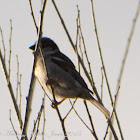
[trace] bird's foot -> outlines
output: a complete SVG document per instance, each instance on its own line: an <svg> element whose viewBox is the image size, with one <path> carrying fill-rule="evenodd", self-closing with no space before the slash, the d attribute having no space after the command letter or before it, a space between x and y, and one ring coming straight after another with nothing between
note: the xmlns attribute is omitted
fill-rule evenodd
<svg viewBox="0 0 140 140"><path fill-rule="evenodd" d="M53 100L51 105L52 107L52 108L56 109L56 106L60 105L65 99L64 99L59 102Z"/></svg>

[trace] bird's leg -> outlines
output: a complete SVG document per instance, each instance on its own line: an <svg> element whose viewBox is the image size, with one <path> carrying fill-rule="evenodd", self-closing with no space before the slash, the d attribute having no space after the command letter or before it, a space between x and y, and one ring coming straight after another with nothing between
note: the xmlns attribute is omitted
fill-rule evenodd
<svg viewBox="0 0 140 140"><path fill-rule="evenodd" d="M56 106L57 106L61 104L65 99L63 99L59 102L56 101L56 102L53 100L51 105L53 109L54 108L55 110Z"/></svg>

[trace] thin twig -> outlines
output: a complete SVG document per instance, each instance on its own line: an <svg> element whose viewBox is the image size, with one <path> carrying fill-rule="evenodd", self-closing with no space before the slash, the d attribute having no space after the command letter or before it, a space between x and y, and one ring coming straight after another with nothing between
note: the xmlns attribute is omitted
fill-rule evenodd
<svg viewBox="0 0 140 140"><path fill-rule="evenodd" d="M28 140L27 135L27 131L30 115L31 111L31 107L33 94L35 83L35 78L34 71L36 63L36 58L39 52L40 51L38 51L40 47L37 46L40 46L40 42L42 35L43 24L44 16L45 9L47 1L48 0L44 0L44 1L41 12L40 28L38 32L38 42L36 44L37 48L36 46L36 52L34 54L35 59L34 60L32 75L30 86L30 87L27 99L27 104L26 109L25 120L23 129L22 134L24 136L26 136L21 138L21 140L23 140L25 138L25 140Z"/></svg>
<svg viewBox="0 0 140 140"><path fill-rule="evenodd" d="M36 137L33 139L36 139L39 132L39 128L41 116L44 108L43 103L43 101L40 109L41 110L39 110L37 118L35 122L34 123L34 127L31 135L30 140L32 140L33 136Z"/></svg>
<svg viewBox="0 0 140 140"><path fill-rule="evenodd" d="M45 94L44 92L43 104L44 108L43 109L43 127L42 136L42 140L44 140L45 130L46 119L45 114Z"/></svg>
<svg viewBox="0 0 140 140"><path fill-rule="evenodd" d="M80 32L83 43L85 55L86 55L86 60L87 60L90 71L90 74L92 82L93 84L93 78L91 69L90 64L87 53L85 44L84 39L82 32L82 29L80 19L81 21L80 16L80 11L77 5L78 16L77 25L78 34ZM86 101L87 100L84 100L84 104L86 108L86 109L89 119L93 132L93 134L96 140L98 140L94 127L91 115L90 114ZM78 51L77 49L77 53L78 55ZM79 60L78 61L79 63ZM80 63L79 64L80 66ZM80 71L79 72L80 74Z"/></svg>
<svg viewBox="0 0 140 140"><path fill-rule="evenodd" d="M18 101L18 97L19 89L19 66L18 55L16 56L17 58L17 82L16 95L16 101Z"/></svg>
<svg viewBox="0 0 140 140"><path fill-rule="evenodd" d="M32 1L30 0L29 1L31 12L31 13L34 23L37 33L38 33L39 29L38 31L38 26L37 26L34 14L32 5Z"/></svg>
<svg viewBox="0 0 140 140"><path fill-rule="evenodd" d="M64 120L65 120L73 109L74 106L77 100L77 98L76 98L73 103L72 106L66 115L63 119ZM70 100L70 99L69 98L69 100Z"/></svg>
<svg viewBox="0 0 140 140"><path fill-rule="evenodd" d="M84 100L84 102L87 112L90 122L93 132L93 134L96 140L98 140L97 133L96 135L95 129L93 123L92 118L90 114L90 112L88 108L86 100Z"/></svg>
<svg viewBox="0 0 140 140"><path fill-rule="evenodd" d="M12 20L10 20L11 30L9 42L9 47L10 45L9 49L10 47L9 51L10 49L9 58L9 75L8 79L10 82L11 72L11 57L12 53L11 48L12 34L13 27L12 26Z"/></svg>
<svg viewBox="0 0 140 140"><path fill-rule="evenodd" d="M105 67L103 59L102 54L100 43L98 34L96 22L95 17L94 9L93 0L91 0L92 12L93 16L93 20L95 28L95 33L97 41L99 52L102 65L104 73L105 79L106 81L109 94L112 106L113 108L113 100L110 88L107 76ZM118 138L115 131L114 130L112 125L110 120L108 120L109 125L111 125L110 127L114 136L115 140L118 139ZM115 116L118 115L116 114L116 110L114 108ZM119 123L116 124L119 126Z"/></svg>
<svg viewBox="0 0 140 140"><path fill-rule="evenodd" d="M6 64L1 52L1 49L0 52L0 59L2 63L2 65L6 79L8 88L13 102L14 106L18 119L19 123L21 127L22 130L22 126L23 124L22 119L20 113L20 111L16 102L15 96L13 90L11 82L9 80L9 76L7 70Z"/></svg>
<svg viewBox="0 0 140 140"><path fill-rule="evenodd" d="M131 29L131 30L128 41L127 43L125 52L124 57L122 63L120 72L117 85L117 89L116 87L117 91L118 91L118 90L120 87L123 74L125 66L129 51L131 44L133 38L136 25L136 23L137 23L140 11L140 2L139 0L137 11L136 9L136 14L134 19L133 22ZM119 93L120 92L116 92L114 106L114 108L116 108L119 95ZM114 119L114 114L112 117L112 124ZM110 140L111 140L111 133L110 135ZM122 134L121 137L123 138Z"/></svg>
<svg viewBox="0 0 140 140"><path fill-rule="evenodd" d="M77 112L75 108L73 107L74 110L76 114L81 121L91 133L94 137L94 135L93 132L83 120ZM72 107L72 105L73 105L70 99L69 101Z"/></svg>
<svg viewBox="0 0 140 140"><path fill-rule="evenodd" d="M11 118L11 109L10 111L10 115L9 119L11 123L13 130L18 140L19 140L17 131L16 131Z"/></svg>
<svg viewBox="0 0 140 140"><path fill-rule="evenodd" d="M109 123L107 126L106 133L105 132L104 140L105 140L108 134L109 127ZM112 119L114 112L114 108L113 106L113 110L111 114L110 121ZM117 92L119 92L119 89L121 88L119 88ZM116 94L117 94L117 93L116 92Z"/></svg>
<svg viewBox="0 0 140 140"><path fill-rule="evenodd" d="M21 114L21 105L22 97L21 88L21 84L22 74L20 74L20 80L19 85L20 95L19 108Z"/></svg>
<svg viewBox="0 0 140 140"><path fill-rule="evenodd" d="M4 57L4 61L6 64L6 49L4 41L3 33L1 27L0 28L1 35L2 39L2 41L4 53L3 59Z"/></svg>
<svg viewBox="0 0 140 140"><path fill-rule="evenodd" d="M102 77L101 86L101 99L103 103L103 89L104 77L103 72L103 68L101 68Z"/></svg>

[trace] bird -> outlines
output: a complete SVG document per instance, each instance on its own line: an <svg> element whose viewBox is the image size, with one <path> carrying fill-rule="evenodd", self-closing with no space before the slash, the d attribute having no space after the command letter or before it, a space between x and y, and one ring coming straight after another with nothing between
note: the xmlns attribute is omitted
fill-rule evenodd
<svg viewBox="0 0 140 140"><path fill-rule="evenodd" d="M52 92L51 90L53 87L53 91L56 99L61 99L62 101L66 99L73 98L80 98L86 100L90 102L94 105L105 115L106 119L110 119L110 112L100 103L92 96L93 92L89 89L86 83L79 73L76 69L75 65L73 63L66 55L62 53L55 42L51 39L47 37L42 37L40 43L40 47L39 45L41 51L38 55L36 61L35 69L34 72L35 76L38 80L41 86L46 93L50 93L52 96ZM33 51L35 51L35 44L30 47L29 48Z"/></svg>

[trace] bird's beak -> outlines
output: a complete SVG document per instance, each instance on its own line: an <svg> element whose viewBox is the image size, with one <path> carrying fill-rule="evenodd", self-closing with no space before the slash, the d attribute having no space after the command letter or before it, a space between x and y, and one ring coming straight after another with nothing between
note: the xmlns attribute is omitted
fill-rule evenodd
<svg viewBox="0 0 140 140"><path fill-rule="evenodd" d="M28 48L34 51L35 51L35 45L33 45Z"/></svg>

